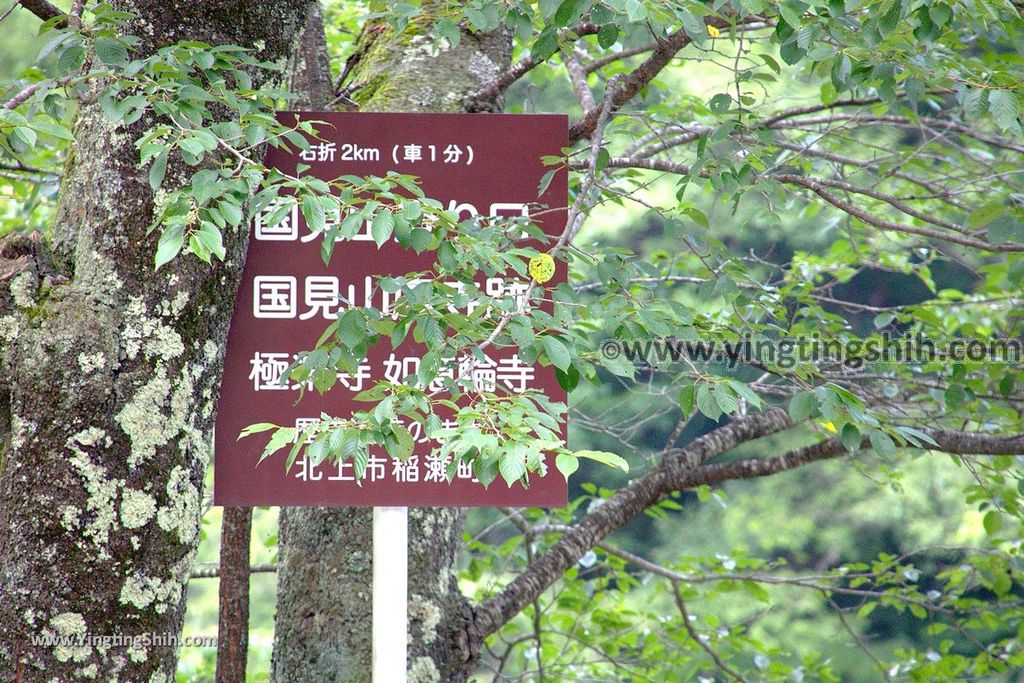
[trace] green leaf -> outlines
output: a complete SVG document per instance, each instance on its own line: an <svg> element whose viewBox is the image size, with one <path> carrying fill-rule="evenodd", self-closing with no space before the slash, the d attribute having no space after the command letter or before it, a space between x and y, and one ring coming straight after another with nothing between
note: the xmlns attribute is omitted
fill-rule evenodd
<svg viewBox="0 0 1024 683"><path fill-rule="evenodd" d="M988 511L983 518L983 526L987 534L991 536L996 534L1003 528L1003 519L1001 513L997 510L992 509Z"/></svg>
<svg viewBox="0 0 1024 683"><path fill-rule="evenodd" d="M251 124L245 130L245 138L248 144L254 146L262 142L266 136L266 131L265 127L259 124Z"/></svg>
<svg viewBox="0 0 1024 683"><path fill-rule="evenodd" d="M636 368L633 362L624 354L619 354L614 356L602 356L602 364L611 372L615 375L629 379L634 379Z"/></svg>
<svg viewBox="0 0 1024 683"><path fill-rule="evenodd" d="M200 242L205 250L222 261L227 253L223 245L221 232L212 223L204 222L195 234L196 239Z"/></svg>
<svg viewBox="0 0 1024 683"><path fill-rule="evenodd" d="M741 582L743 589L752 597L762 603L766 604L770 604L770 596L767 590L760 584L751 580Z"/></svg>
<svg viewBox="0 0 1024 683"><path fill-rule="evenodd" d="M205 154L205 149L202 143L197 138L181 138L178 143L180 149L184 152L190 155L201 158Z"/></svg>
<svg viewBox="0 0 1024 683"><path fill-rule="evenodd" d="M168 228L162 234L157 246L155 258L155 268L158 269L171 260L180 252L183 245L183 235L182 230L179 226L178 228Z"/></svg>
<svg viewBox="0 0 1024 683"><path fill-rule="evenodd" d="M588 450L580 450L574 452L572 455L577 458L586 458L600 463L609 466L618 468L625 472L629 471L628 461L616 454L604 451Z"/></svg>
<svg viewBox="0 0 1024 683"><path fill-rule="evenodd" d="M311 232L320 234L325 230L326 220L326 214L324 208L314 196L310 195L306 195L303 199L301 205L301 210L308 227Z"/></svg>
<svg viewBox="0 0 1024 683"><path fill-rule="evenodd" d="M477 457L474 461L474 472L478 480L486 487L490 485L498 476L499 462L497 458L483 459Z"/></svg>
<svg viewBox="0 0 1024 683"><path fill-rule="evenodd" d="M716 114L722 114L727 112L731 108L733 101L732 97L725 93L720 93L713 96L709 102L709 106L712 112Z"/></svg>
<svg viewBox="0 0 1024 683"><path fill-rule="evenodd" d="M848 55L844 54L834 61L831 73L831 81L837 91L841 91L846 88L852 71L852 63Z"/></svg>
<svg viewBox="0 0 1024 683"><path fill-rule="evenodd" d="M167 148L165 146L157 155L151 163L148 176L151 189L155 191L160 187L165 176L167 166L168 156Z"/></svg>
<svg viewBox="0 0 1024 683"><path fill-rule="evenodd" d="M875 429L869 433L869 439L872 447L877 454L881 457L890 457L896 450L895 445L889 435L879 430Z"/></svg>
<svg viewBox="0 0 1024 683"><path fill-rule="evenodd" d="M696 401L699 411L710 419L716 421L721 417L722 413L721 407L709 387L706 383L702 383L697 387L696 396Z"/></svg>
<svg viewBox="0 0 1024 683"><path fill-rule="evenodd" d="M961 105L963 108L965 117L972 122L978 119L988 110L988 95L986 90L980 89L966 89L961 96Z"/></svg>
<svg viewBox="0 0 1024 683"><path fill-rule="evenodd" d="M332 368L318 368L313 374L313 384L318 393L323 394L330 390L337 381L337 372Z"/></svg>
<svg viewBox="0 0 1024 683"><path fill-rule="evenodd" d="M239 440L250 435L267 431L278 428L278 425L271 423L258 423L249 425L242 429L236 440Z"/></svg>
<svg viewBox="0 0 1024 683"><path fill-rule="evenodd" d="M625 0L624 5L628 20L632 23L640 22L647 18L647 7L639 0Z"/></svg>
<svg viewBox="0 0 1024 683"><path fill-rule="evenodd" d="M32 121L30 125L35 130L63 140L73 141L74 138L70 130L62 124L37 118Z"/></svg>
<svg viewBox="0 0 1024 683"><path fill-rule="evenodd" d="M378 247L382 246L393 234L395 224L394 217L391 212L385 209L380 209L375 216L371 224L371 235Z"/></svg>
<svg viewBox="0 0 1024 683"><path fill-rule="evenodd" d="M510 452L501 456L499 460L499 470L502 477L510 487L526 473L526 465L525 454L521 448L513 448Z"/></svg>
<svg viewBox="0 0 1024 683"><path fill-rule="evenodd" d="M63 50L58 58L56 66L58 73L65 75L69 75L78 70L84 62L86 51L81 45L74 44L69 46Z"/></svg>
<svg viewBox="0 0 1024 683"><path fill-rule="evenodd" d="M925 84L920 80L916 78L907 78L904 83L904 90L909 101L915 104L923 99L925 94Z"/></svg>
<svg viewBox="0 0 1024 683"><path fill-rule="evenodd" d="M461 33L457 25L448 18L441 18L435 24L435 32L438 37L447 40L450 46L454 48L460 43Z"/></svg>
<svg viewBox="0 0 1024 683"><path fill-rule="evenodd" d="M548 60L558 49L558 37L555 28L550 26L542 31L532 46L530 56L534 63L540 64Z"/></svg>
<svg viewBox="0 0 1024 683"><path fill-rule="evenodd" d="M1017 119L1019 115L1019 102L1014 92L1007 89L989 91L989 110L997 124L1004 130L1009 130L1017 126Z"/></svg>
<svg viewBox="0 0 1024 683"><path fill-rule="evenodd" d="M892 3L888 11L881 15L878 19L878 30L880 35L884 36L892 32L897 26L901 17L902 7L903 3L902 0L892 0Z"/></svg>
<svg viewBox="0 0 1024 683"><path fill-rule="evenodd" d="M538 185L538 198L545 193L549 187L555 175L557 169L551 169L544 173Z"/></svg>
<svg viewBox="0 0 1024 683"><path fill-rule="evenodd" d="M775 59L768 55L764 54L759 54L761 55L756 55L777 75L781 75L781 67Z"/></svg>
<svg viewBox="0 0 1024 683"><path fill-rule="evenodd" d="M243 212L241 206L230 201L222 201L218 203L218 209L227 222L234 227L237 227L243 219Z"/></svg>
<svg viewBox="0 0 1024 683"><path fill-rule="evenodd" d="M731 390L746 401L750 405L756 408L760 408L763 404L761 396L746 384L740 381L731 379L727 381Z"/></svg>
<svg viewBox="0 0 1024 683"><path fill-rule="evenodd" d="M556 367L566 372L571 364L571 356L566 346L558 338L548 335L543 335L541 339L546 355Z"/></svg>
<svg viewBox="0 0 1024 683"><path fill-rule="evenodd" d="M860 449L862 438L859 430L853 423L848 423L843 426L841 434L841 440L845 448L850 452L854 452Z"/></svg>
<svg viewBox="0 0 1024 683"><path fill-rule="evenodd" d="M390 455L403 461L407 460L413 454L415 443L414 438L409 429L404 426L396 423L392 428L393 434L393 440L390 439L384 443Z"/></svg>
<svg viewBox="0 0 1024 683"><path fill-rule="evenodd" d="M261 462L274 453L288 446L292 445L295 440L295 428L278 428L271 436L262 453L259 460ZM286 466L290 466L290 461Z"/></svg>
<svg viewBox="0 0 1024 683"><path fill-rule="evenodd" d="M884 313L880 313L876 315L873 321L874 327L877 329L881 329L887 327L896 317L894 313L888 312Z"/></svg>
<svg viewBox="0 0 1024 683"><path fill-rule="evenodd" d="M1007 208L1004 202L1000 200L992 200L975 209L968 217L966 222L966 226L971 229L977 229L987 225L1006 212Z"/></svg>
<svg viewBox="0 0 1024 683"><path fill-rule="evenodd" d="M28 127L17 127L10 134L12 139L18 141L27 148L31 148L36 144L38 137L35 131Z"/></svg>
<svg viewBox="0 0 1024 683"><path fill-rule="evenodd" d="M556 368L555 374L560 387L569 392L573 391L579 384L580 374L578 369L571 364L567 371Z"/></svg>
<svg viewBox="0 0 1024 683"><path fill-rule="evenodd" d="M555 459L555 464L558 471L562 473L567 482L569 478L579 467L579 462L577 457L569 453L559 453Z"/></svg>
<svg viewBox="0 0 1024 683"><path fill-rule="evenodd" d="M314 466L321 464L327 455L327 445L325 441L321 439L318 439L309 445L306 454L307 457Z"/></svg>
<svg viewBox="0 0 1024 683"><path fill-rule="evenodd" d="M793 396L789 404L789 413L794 422L799 422L815 414L818 410L818 402L813 392L807 391L802 391Z"/></svg>
<svg viewBox="0 0 1024 683"><path fill-rule="evenodd" d="M860 619L866 619L874 610L878 604L877 602L868 602L863 605L857 612L857 617Z"/></svg>
<svg viewBox="0 0 1024 683"><path fill-rule="evenodd" d="M729 415L735 412L738 408L738 403L733 393L727 385L716 385L713 393L716 401L723 414Z"/></svg>
<svg viewBox="0 0 1024 683"><path fill-rule="evenodd" d="M563 0L555 12L554 19L556 25L562 27L566 26L578 20L579 16L579 12L578 7L580 3L576 0Z"/></svg>
<svg viewBox="0 0 1024 683"><path fill-rule="evenodd" d="M679 395L678 402L682 416L689 416L692 412L695 403L696 387L694 384L688 384L682 388Z"/></svg>
<svg viewBox="0 0 1024 683"><path fill-rule="evenodd" d="M1009 242L1024 243L1024 225L1009 215L1002 215L988 224L986 232L987 240L992 244L1001 244Z"/></svg>
<svg viewBox="0 0 1024 683"><path fill-rule="evenodd" d="M104 64L121 66L127 63L128 59L128 50L118 39L110 37L103 36L96 38L95 45L96 55Z"/></svg>
<svg viewBox="0 0 1024 683"><path fill-rule="evenodd" d="M936 4L930 4L928 10L931 21L937 26L942 27L949 21L952 16L952 11L949 6L941 3Z"/></svg>
<svg viewBox="0 0 1024 683"><path fill-rule="evenodd" d="M598 44L603 48L607 49L611 47L617 42L619 33L618 27L613 24L606 24L600 28L597 36Z"/></svg>
<svg viewBox="0 0 1024 683"><path fill-rule="evenodd" d="M338 323L338 333L341 340L344 345L349 348L353 348L362 343L366 336L366 331L365 320L361 311L354 309L349 309L342 316Z"/></svg>
<svg viewBox="0 0 1024 683"><path fill-rule="evenodd" d="M795 0L786 0L778 5L778 12L787 24L794 30L800 28L802 21L802 16L807 6L802 3Z"/></svg>
<svg viewBox="0 0 1024 683"><path fill-rule="evenodd" d="M924 443L934 446L938 448L938 444L933 437L926 433L913 427L905 426L900 426L895 429L908 440L916 445Z"/></svg>

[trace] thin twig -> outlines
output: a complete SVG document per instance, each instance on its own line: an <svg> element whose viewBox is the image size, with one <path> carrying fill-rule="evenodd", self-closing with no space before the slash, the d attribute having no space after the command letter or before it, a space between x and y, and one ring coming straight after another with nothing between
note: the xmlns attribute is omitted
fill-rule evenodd
<svg viewBox="0 0 1024 683"><path fill-rule="evenodd" d="M676 605L680 612L684 627L692 640L712 658L718 668L740 683L749 683L749 681L728 665L710 645L703 640L691 623L689 615L682 597L678 582L672 582L673 589Z"/></svg>

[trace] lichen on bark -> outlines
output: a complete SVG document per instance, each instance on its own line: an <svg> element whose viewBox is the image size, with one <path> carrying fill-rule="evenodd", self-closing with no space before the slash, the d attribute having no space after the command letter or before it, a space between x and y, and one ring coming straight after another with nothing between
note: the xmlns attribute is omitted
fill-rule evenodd
<svg viewBox="0 0 1024 683"><path fill-rule="evenodd" d="M502 29L492 33L480 34L464 30L458 44L453 47L445 41L436 41L430 32L438 10L429 7L411 20L404 30L397 32L386 24L373 22L364 27L359 44L350 59L350 67L344 88L363 111L418 112L461 112L466 99L492 81L508 65L511 54L511 37ZM500 109L501 102L493 102L493 109Z"/></svg>
<svg viewBox="0 0 1024 683"><path fill-rule="evenodd" d="M247 241L245 230L225 235L228 259L211 267L193 258L179 258L154 274L155 235L148 232L156 204L134 145L148 122L122 126L108 120L94 103L82 105L74 125L75 141L62 181L51 239L13 237L0 241L0 317L4 322L0 363L0 681L19 671L21 680L172 681L177 653L171 647L131 648L33 642L40 635L136 636L180 634L183 617L183 595L195 553L203 483L213 422L212 403L219 387L222 353ZM308 14L312 0L201 0L190 3L122 0L112 4L137 15L125 29L139 37L139 56L181 39L250 46L261 41L263 59L284 60ZM165 182L182 183L188 174L182 163L173 162Z"/></svg>

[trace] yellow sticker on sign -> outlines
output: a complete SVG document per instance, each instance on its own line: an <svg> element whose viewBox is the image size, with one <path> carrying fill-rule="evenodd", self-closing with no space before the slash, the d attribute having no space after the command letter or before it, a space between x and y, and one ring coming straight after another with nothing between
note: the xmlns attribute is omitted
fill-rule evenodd
<svg viewBox="0 0 1024 683"><path fill-rule="evenodd" d="M528 266L529 272L533 279L539 283L543 284L551 279L555 270L555 264L553 259L550 255L545 253L537 256L531 259Z"/></svg>

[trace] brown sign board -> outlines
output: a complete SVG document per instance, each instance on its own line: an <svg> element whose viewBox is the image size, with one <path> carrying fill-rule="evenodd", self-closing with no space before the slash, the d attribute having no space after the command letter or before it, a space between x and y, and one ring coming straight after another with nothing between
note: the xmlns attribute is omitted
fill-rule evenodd
<svg viewBox="0 0 1024 683"><path fill-rule="evenodd" d="M372 347L357 372L344 374L329 392L304 391L281 375L299 352L309 351L345 303L387 308L380 289L372 285L380 278L430 269L435 255L408 250L391 241L378 248L366 230L355 239L338 242L328 265L321 256L321 236L310 231L298 208L275 226L263 224L273 207L252 219L247 258L230 329L215 431L214 501L217 505L348 506L510 506L555 507L566 505L566 481L550 461L544 477L531 473L529 489L498 479L486 488L474 478L471 467L459 466L452 481L445 476L447 464L432 454L434 443L413 424L407 424L417 441L413 455L405 462L390 457L382 447L370 450L370 461L361 483L355 481L351 462L313 465L300 456L286 472L287 448L259 463L266 434L236 440L245 426L263 422L300 427L323 414L343 418L372 406L352 398L379 380L398 381L414 372L423 349L393 350L385 343ZM269 149L264 163L292 175L300 163L310 167L303 172L328 181L342 175L383 176L390 171L417 176L424 193L465 218L475 215L521 216L543 205L533 220L550 235L561 235L566 220L567 172L561 168L540 197L537 188L546 171L540 157L559 154L567 144L567 117L556 115L436 114L282 112L279 119L290 124L299 118L324 122L308 151ZM486 361L472 359L465 369L478 389L504 391L538 389L554 401L566 401L552 367L521 363L515 348L486 348ZM520 296L528 283L512 272L507 278L480 278L480 287L491 296ZM566 280L565 264L558 261L554 278L544 286L549 289Z"/></svg>

